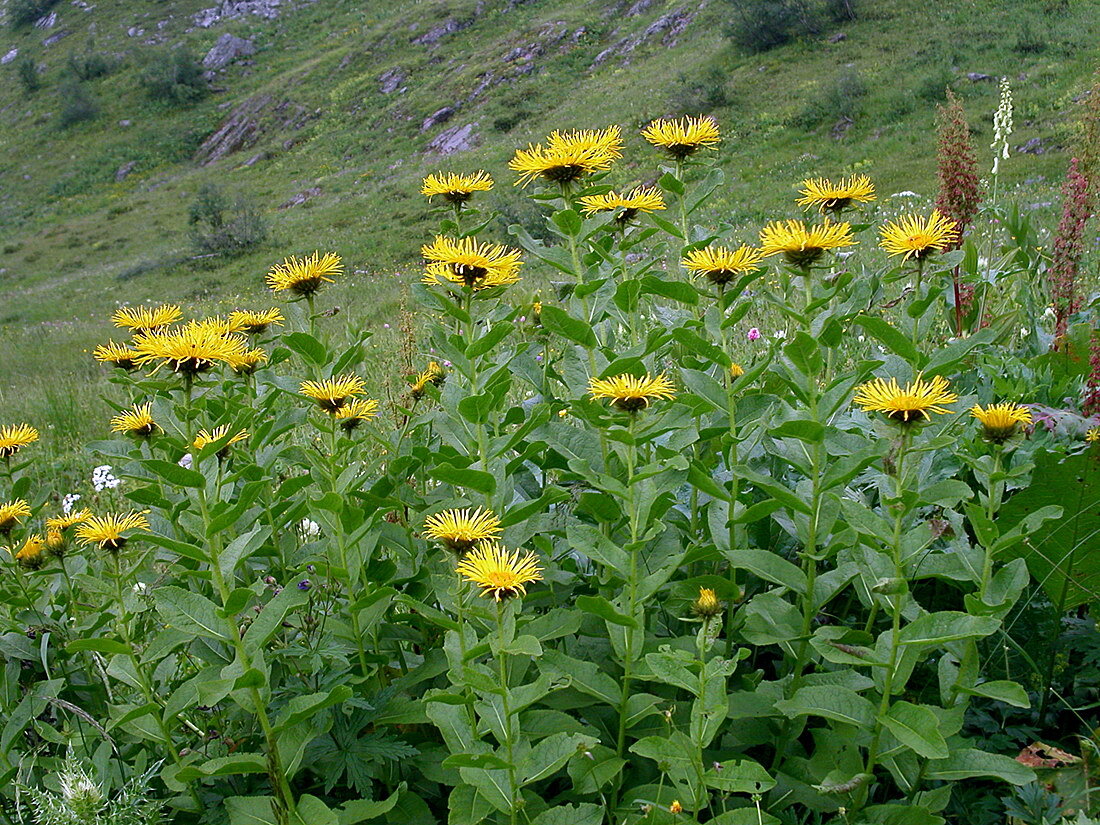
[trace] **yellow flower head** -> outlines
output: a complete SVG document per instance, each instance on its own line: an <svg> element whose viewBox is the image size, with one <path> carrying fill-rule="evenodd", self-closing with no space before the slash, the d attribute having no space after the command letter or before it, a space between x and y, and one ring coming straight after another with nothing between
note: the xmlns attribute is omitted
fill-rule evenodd
<svg viewBox="0 0 1100 825"><path fill-rule="evenodd" d="M715 119L709 116L699 116L680 119L658 120L653 121L642 131L642 135L649 143L662 149L672 158L679 161L692 155L702 148L713 148L721 141L719 128Z"/></svg>
<svg viewBox="0 0 1100 825"><path fill-rule="evenodd" d="M933 210L927 220L919 216L908 216L894 222L889 222L880 228L880 246L892 256L903 255L903 260L911 258L920 260L936 251L942 251L958 240L957 222L943 215L937 210Z"/></svg>
<svg viewBox="0 0 1100 825"><path fill-rule="evenodd" d="M689 252L681 261L681 265L693 275L704 277L711 283L722 289L736 278L759 269L759 265L765 256L762 251L742 244L737 250L731 250L721 246L711 246Z"/></svg>
<svg viewBox="0 0 1100 825"><path fill-rule="evenodd" d="M421 194L431 199L436 196L442 196L445 200L454 205L462 205L471 197L474 192L491 190L493 186L493 181L490 175L483 171L478 171L472 175L449 173L429 174L423 181Z"/></svg>
<svg viewBox="0 0 1100 825"><path fill-rule="evenodd" d="M342 375L318 381L305 381L300 386L300 393L314 400L325 412L334 413L346 404L353 397L363 393L365 385L362 379L353 375Z"/></svg>
<svg viewBox="0 0 1100 825"><path fill-rule="evenodd" d="M478 508L474 510L460 509L444 511L428 517L425 521L424 530L427 537L443 544L456 553L463 554L479 543L498 538L501 532L500 519L489 510Z"/></svg>
<svg viewBox="0 0 1100 825"><path fill-rule="evenodd" d="M817 208L822 212L838 213L854 203L865 203L875 200L875 187L867 175L858 175L835 182L825 179L807 179L802 182L800 192L802 197L797 200L798 204L806 208Z"/></svg>
<svg viewBox="0 0 1100 825"><path fill-rule="evenodd" d="M677 814L682 813L683 809L682 803L678 800L673 800L670 805L669 808L670 813Z"/></svg>
<svg viewBox="0 0 1100 825"><path fill-rule="evenodd" d="M67 540L65 534L60 530L56 528L47 528L46 539L46 546L50 554L58 558L64 557L67 547Z"/></svg>
<svg viewBox="0 0 1100 825"><path fill-rule="evenodd" d="M83 522L88 520L91 516L91 512L86 508L78 511L74 511L69 514L47 518L45 523L48 530L58 530L63 531Z"/></svg>
<svg viewBox="0 0 1100 825"><path fill-rule="evenodd" d="M0 534L8 534L23 519L31 516L31 510L27 502L21 498L1 504L0 505Z"/></svg>
<svg viewBox="0 0 1100 825"><path fill-rule="evenodd" d="M340 407L335 413L335 418L341 427L346 431L352 430L359 426L363 421L376 417L379 404L377 400L356 399Z"/></svg>
<svg viewBox="0 0 1100 825"><path fill-rule="evenodd" d="M456 240L438 235L431 245L422 246L422 255L428 262L423 283L430 284L447 282L466 286L476 291L519 282L518 272L522 264L520 251L496 244L482 243L471 237Z"/></svg>
<svg viewBox="0 0 1100 825"><path fill-rule="evenodd" d="M230 431L229 425L221 425L210 430L200 429L192 443L193 450L201 450L209 444L219 441L227 436ZM231 445L246 440L250 434L242 429L229 439L218 453L218 457L224 457Z"/></svg>
<svg viewBox="0 0 1100 825"><path fill-rule="evenodd" d="M762 252L766 256L782 253L790 264L799 267L808 267L816 261L828 250L849 246L857 243L852 236L850 224L846 222L832 223L827 220L822 224L808 227L804 222L796 220L774 221L763 228L760 234Z"/></svg>
<svg viewBox="0 0 1100 825"><path fill-rule="evenodd" d="M120 307L112 316L112 321L115 326L129 329L135 334L159 330L169 326L177 321L183 316L179 306L173 305L162 305L157 307L150 308L142 306L136 307Z"/></svg>
<svg viewBox="0 0 1100 825"><path fill-rule="evenodd" d="M701 618L712 618L718 615L722 612L721 604L717 598L714 590L700 587L699 595L692 606L692 610L695 615Z"/></svg>
<svg viewBox="0 0 1100 825"><path fill-rule="evenodd" d="M97 346L93 352L93 357L98 361L129 371L134 370L137 366L138 353L128 345L119 344L110 340L107 344Z"/></svg>
<svg viewBox="0 0 1100 825"><path fill-rule="evenodd" d="M101 516L91 516L77 528L76 536L83 545L98 545L100 549L116 552L124 546L131 532L136 531L150 531L150 526L144 513L132 512L127 514L108 514Z"/></svg>
<svg viewBox="0 0 1100 825"><path fill-rule="evenodd" d="M228 318L230 326L230 331L243 333L247 335L251 335L263 333L272 325L282 325L285 319L279 309L273 308L263 312L248 310L236 310L230 313Z"/></svg>
<svg viewBox="0 0 1100 825"><path fill-rule="evenodd" d="M730 364L729 371L730 377L733 379L741 378L744 374L744 368L736 362Z"/></svg>
<svg viewBox="0 0 1100 825"><path fill-rule="evenodd" d="M1085 437L1086 442L1093 443L1100 441L1100 427L1093 427L1087 430Z"/></svg>
<svg viewBox="0 0 1100 825"><path fill-rule="evenodd" d="M318 251L309 256L300 259L292 257L285 259L282 263L273 265L267 274L266 281L269 288L275 292L289 290L298 296L305 297L312 295L318 291L324 283L334 283L332 276L343 275L343 266L340 256L330 252L322 256Z"/></svg>
<svg viewBox="0 0 1100 825"><path fill-rule="evenodd" d="M440 386L446 381L446 374L442 367L435 361L431 361L425 370L417 375L413 380L410 386L410 394L414 400L419 400L423 395L428 383L436 386Z"/></svg>
<svg viewBox="0 0 1100 825"><path fill-rule="evenodd" d="M220 363L231 363L233 359L240 357L247 349L246 340L240 336L223 334L210 323L192 322L180 328L141 334L135 338L134 348L138 354L138 363L142 365L160 361L158 366L169 365L173 371L192 377L209 370Z"/></svg>
<svg viewBox="0 0 1100 825"><path fill-rule="evenodd" d="M545 148L542 144L530 146L525 150L517 150L508 167L521 174L515 184L525 186L537 177L553 183L567 184L593 173L610 169L615 160L621 157L622 140L620 127L612 126L601 130L579 130L567 132L554 131L549 137Z"/></svg>
<svg viewBox="0 0 1100 825"><path fill-rule="evenodd" d="M585 196L580 199L583 211L589 216L603 212L618 212L614 219L620 223L625 223L633 219L640 212L649 212L667 209L662 194L654 187L638 187L625 194L618 194L613 191L605 194Z"/></svg>
<svg viewBox="0 0 1100 825"><path fill-rule="evenodd" d="M591 378L589 392L593 399L609 399L616 408L633 414L649 406L651 401L657 399L671 399L675 397L673 383L664 375L638 377L627 373L605 379Z"/></svg>
<svg viewBox="0 0 1100 825"><path fill-rule="evenodd" d="M0 426L0 459L10 459L22 448L38 440L39 436L38 430L26 424Z"/></svg>
<svg viewBox="0 0 1100 825"><path fill-rule="evenodd" d="M1032 415L1029 408L1011 403L994 404L984 408L977 404L971 410L972 415L982 424L984 437L988 440L995 443L1003 443L1018 433L1023 425L1032 424Z"/></svg>
<svg viewBox="0 0 1100 825"><path fill-rule="evenodd" d="M854 397L854 402L868 412L876 411L881 412L895 422L907 424L921 417L930 421L929 412L944 414L952 412L943 405L956 402L959 398L956 394L949 391L949 383L941 376L936 376L927 382L918 375L915 381L907 383L904 389L899 386L895 378L891 378L888 382L881 378L877 378L860 386Z"/></svg>
<svg viewBox="0 0 1100 825"><path fill-rule="evenodd" d="M47 549L47 545L41 534L32 534L26 538L21 548L14 553L15 560L22 566L28 569L39 569L45 561L44 553Z"/></svg>
<svg viewBox="0 0 1100 825"><path fill-rule="evenodd" d="M496 542L486 542L466 554L457 564L456 572L465 579L479 586L483 595L492 596L499 602L521 595L526 595L526 585L542 580L541 570L538 566L538 560L534 553L528 552L522 556L519 550L509 552Z"/></svg>
<svg viewBox="0 0 1100 825"><path fill-rule="evenodd" d="M227 362L232 370L237 374L242 376L251 375L267 360L268 356L264 349L254 348L245 351L230 358Z"/></svg>
<svg viewBox="0 0 1100 825"><path fill-rule="evenodd" d="M158 428L151 414L151 402L141 405L134 405L132 409L119 414L111 419L111 433L122 433L139 437L146 438L151 435Z"/></svg>

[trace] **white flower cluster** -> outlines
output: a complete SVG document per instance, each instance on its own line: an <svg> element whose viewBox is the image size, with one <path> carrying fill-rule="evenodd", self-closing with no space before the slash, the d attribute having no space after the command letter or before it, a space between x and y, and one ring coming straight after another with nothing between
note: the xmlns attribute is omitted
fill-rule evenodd
<svg viewBox="0 0 1100 825"><path fill-rule="evenodd" d="M70 515L73 507L76 502L82 498L79 494L71 493L66 495L62 498L61 505L62 511L65 516Z"/></svg>
<svg viewBox="0 0 1100 825"><path fill-rule="evenodd" d="M112 468L111 465L102 465L97 467L93 470L92 481L93 487L95 491L99 492L105 489L114 489L122 482L111 473Z"/></svg>
<svg viewBox="0 0 1100 825"><path fill-rule="evenodd" d="M1013 130L1013 105L1011 88L1007 78L1002 78L1000 85L1000 103L993 117L994 137L990 147L994 151L993 176L998 174L1000 161L1009 159L1009 145L1008 140Z"/></svg>
<svg viewBox="0 0 1100 825"><path fill-rule="evenodd" d="M321 532L320 525L308 518L304 518L299 524L298 529L303 538L313 538L319 536Z"/></svg>

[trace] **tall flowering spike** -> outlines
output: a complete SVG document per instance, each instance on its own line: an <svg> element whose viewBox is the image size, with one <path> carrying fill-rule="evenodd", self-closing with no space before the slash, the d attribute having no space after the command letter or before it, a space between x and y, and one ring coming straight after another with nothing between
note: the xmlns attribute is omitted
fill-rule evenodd
<svg viewBox="0 0 1100 825"><path fill-rule="evenodd" d="M691 251L681 260L681 265L693 275L705 277L710 283L723 288L736 278L748 273L759 270L765 256L762 251L743 244L733 251L723 246L709 246L705 248Z"/></svg>
<svg viewBox="0 0 1100 825"><path fill-rule="evenodd" d="M532 181L539 178L551 183L567 185L593 173L608 170L621 155L622 142L621 131L617 125L600 130L578 130L566 132L556 131L549 136L546 145L531 145L525 150L517 150L508 167L519 174L516 185L525 186Z"/></svg>
<svg viewBox="0 0 1100 825"><path fill-rule="evenodd" d="M289 291L300 297L308 297L314 294L326 283L334 283L334 276L344 275L341 257L333 253L327 253L322 256L318 251L309 256L301 258L290 257L278 264L273 265L266 276L266 283L273 292Z"/></svg>
<svg viewBox="0 0 1100 825"><path fill-rule="evenodd" d="M493 597L498 603L526 593L526 585L542 580L542 570L538 566L538 560L534 553L528 552L522 555L520 550L509 552L496 542L486 542L466 554L456 565L456 572L463 578L479 586L483 595Z"/></svg>
<svg viewBox="0 0 1100 825"><path fill-rule="evenodd" d="M896 221L889 222L880 228L880 246L891 256L902 255L904 260L911 258L919 261L938 251L942 251L957 242L956 222L940 214L937 210L933 210L930 216L926 219L919 216L907 216Z"/></svg>
<svg viewBox="0 0 1100 825"><path fill-rule="evenodd" d="M947 106L938 107L938 126L939 136L937 162L937 173L939 185L936 207L940 213L955 221L960 235L950 248L956 248L962 245L962 237L976 215L981 199L975 152L969 127L961 104L952 91L947 90Z"/></svg>
<svg viewBox="0 0 1100 825"><path fill-rule="evenodd" d="M994 176L998 174L1000 161L1009 159L1009 138L1013 130L1013 104L1011 88L1007 77L1003 77L1000 82L1000 102L993 119L994 139L990 146L994 153L994 162L991 172Z"/></svg>
<svg viewBox="0 0 1100 825"><path fill-rule="evenodd" d="M26 424L8 425L0 427L0 459L9 459L19 452L22 448L38 440L40 435L37 429Z"/></svg>
<svg viewBox="0 0 1100 825"><path fill-rule="evenodd" d="M337 377L316 381L305 381L300 384L300 393L314 400L325 412L334 413L347 404L350 399L363 393L365 389L365 385L362 379L353 375L342 375Z"/></svg>
<svg viewBox="0 0 1100 825"><path fill-rule="evenodd" d="M76 534L78 540L84 545L97 545L100 549L115 552L119 551L126 543L130 534L137 531L150 531L150 526L144 513L133 512L126 514L108 514L101 516L92 516L78 526Z"/></svg>
<svg viewBox="0 0 1100 825"><path fill-rule="evenodd" d="M1082 414L1088 417L1100 413L1100 334L1094 329L1090 335L1090 372L1087 379L1082 406Z"/></svg>
<svg viewBox="0 0 1100 825"><path fill-rule="evenodd" d="M15 526L24 519L30 517L32 511L26 501L22 499L18 499L0 504L0 534L8 535Z"/></svg>
<svg viewBox="0 0 1100 825"><path fill-rule="evenodd" d="M181 319L182 313L178 305L162 305L157 307L120 307L112 316L112 321L115 326L128 329L135 334L159 330L169 326Z"/></svg>
<svg viewBox="0 0 1100 825"><path fill-rule="evenodd" d="M659 399L671 400L675 397L674 385L664 374L653 377L647 374L641 378L627 373L605 379L590 378L589 393L594 400L607 399L617 409L634 414L648 407L652 401Z"/></svg>
<svg viewBox="0 0 1100 825"><path fill-rule="evenodd" d="M773 221L760 231L761 251L766 256L782 253L787 261L794 266L801 268L811 266L827 251L859 243L853 238L850 224L846 222L834 223L827 220L819 225L808 226L804 222L796 220Z"/></svg>
<svg viewBox="0 0 1100 825"><path fill-rule="evenodd" d="M494 183L490 175L482 170L470 175L466 174L446 173L430 174L423 180L421 194L431 199L437 196L441 196L452 205L461 206L476 192L492 190Z"/></svg>
<svg viewBox="0 0 1100 825"><path fill-rule="evenodd" d="M1076 155L1079 159L1079 170L1088 182L1088 205L1091 212L1095 207L1097 193L1100 192L1100 70L1094 76L1094 82L1081 101L1082 111L1077 126Z"/></svg>
<svg viewBox="0 0 1100 825"><path fill-rule="evenodd" d="M602 195L583 196L580 200L583 210L588 216L604 212L618 212L614 219L620 223L625 223L633 219L640 212L649 213L667 208L662 195L655 187L638 187L625 194L618 194L613 191Z"/></svg>
<svg viewBox="0 0 1100 825"><path fill-rule="evenodd" d="M482 243L471 237L457 240L438 235L433 242L422 247L422 254L427 262L426 273L423 282L428 284L449 283L466 286L475 291L513 284L520 280L518 273L523 263L521 252L498 244Z"/></svg>
<svg viewBox="0 0 1100 825"><path fill-rule="evenodd" d="M474 510L464 509L453 509L429 516L425 521L425 536L439 542L460 555L467 552L479 543L498 538L501 533L500 520L493 512L480 508Z"/></svg>
<svg viewBox="0 0 1100 825"><path fill-rule="evenodd" d="M806 179L801 183L800 196L797 203L805 208L815 208L823 212L839 213L855 203L866 203L876 199L875 188L868 175L857 175L834 182L827 179Z"/></svg>
<svg viewBox="0 0 1100 825"><path fill-rule="evenodd" d="M971 408L971 414L982 425L984 438L994 443L1002 444L1020 432L1022 427L1032 423L1032 415L1029 408L1014 403L1002 403L990 405L984 408L977 404Z"/></svg>
<svg viewBox="0 0 1100 825"><path fill-rule="evenodd" d="M710 116L689 117L677 120L671 119L660 119L652 121L642 132L642 136L651 144L663 150L674 160L681 161L705 148L715 148L721 139L719 126L716 120Z"/></svg>
<svg viewBox="0 0 1100 825"><path fill-rule="evenodd" d="M1062 214L1054 240L1051 261L1047 274L1051 298L1055 315L1055 346L1067 331L1069 317L1080 309L1082 300L1077 287L1077 277L1079 265L1084 253L1084 230L1091 215L1088 181L1078 170L1078 161L1075 157L1070 164L1062 190Z"/></svg>
<svg viewBox="0 0 1100 825"><path fill-rule="evenodd" d="M895 377L887 381L879 377L859 386L853 401L867 412L875 411L884 413L891 420L900 424L911 424L919 419L930 420L929 413L946 414L952 412L943 405L955 403L959 397L949 390L949 383L941 376L936 376L926 382L920 375L901 389Z"/></svg>

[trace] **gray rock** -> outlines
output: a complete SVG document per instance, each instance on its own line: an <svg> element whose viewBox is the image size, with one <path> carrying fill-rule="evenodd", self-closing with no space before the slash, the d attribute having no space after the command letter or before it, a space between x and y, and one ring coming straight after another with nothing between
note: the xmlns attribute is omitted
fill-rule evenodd
<svg viewBox="0 0 1100 825"><path fill-rule="evenodd" d="M127 35L132 38L142 36L144 33L144 29L135 26L128 29L127 31Z"/></svg>
<svg viewBox="0 0 1100 825"><path fill-rule="evenodd" d="M967 72L967 78L972 82L994 81L994 78L990 75L978 72Z"/></svg>
<svg viewBox="0 0 1100 825"><path fill-rule="evenodd" d="M219 5L202 10L192 16L193 23L202 28L208 28L223 20L240 18L251 15L260 17L264 19L274 19L278 17L283 7L283 0L222 0Z"/></svg>
<svg viewBox="0 0 1100 825"><path fill-rule="evenodd" d="M379 78L380 88L381 94L390 94L400 91L404 91L403 86L408 78L403 71L395 68L384 72Z"/></svg>
<svg viewBox="0 0 1100 825"><path fill-rule="evenodd" d="M598 54L591 65L593 69L614 56L626 58L639 47L655 39L659 36L663 45L670 48L676 45L677 39L693 21L698 11L707 4L703 1L694 12L686 6L682 6L659 17L647 26L641 34L622 38L612 45ZM624 64L628 61L624 59Z"/></svg>
<svg viewBox="0 0 1100 825"><path fill-rule="evenodd" d="M133 172L137 164L136 160L125 163L119 167L115 174L115 182L122 182L127 176Z"/></svg>
<svg viewBox="0 0 1100 825"><path fill-rule="evenodd" d="M471 25L473 21L469 20L462 21L452 18L439 25L434 27L424 34L412 39L413 44L426 45L433 45L446 36L463 30Z"/></svg>
<svg viewBox="0 0 1100 825"><path fill-rule="evenodd" d="M266 152L261 152L254 155L242 164L242 168L248 168L253 166L257 163L270 157L269 153L265 151Z"/></svg>
<svg viewBox="0 0 1100 825"><path fill-rule="evenodd" d="M1046 152L1046 148L1041 138L1035 137L1016 147L1016 153L1026 153L1038 155Z"/></svg>
<svg viewBox="0 0 1100 825"><path fill-rule="evenodd" d="M131 120L127 119L122 120L118 121L118 126L122 128L127 128L133 125Z"/></svg>
<svg viewBox="0 0 1100 825"><path fill-rule="evenodd" d="M828 43L838 43L847 40L847 34L842 32L834 35L828 38Z"/></svg>
<svg viewBox="0 0 1100 825"><path fill-rule="evenodd" d="M15 60L19 53L19 48L13 48L0 58L0 65L5 65L9 64Z"/></svg>
<svg viewBox="0 0 1100 825"><path fill-rule="evenodd" d="M323 191L318 187L313 187L302 192L298 193L277 208L284 210L301 205L312 199L321 195Z"/></svg>
<svg viewBox="0 0 1100 825"><path fill-rule="evenodd" d="M638 0L625 12L625 17L629 18L637 16L643 13L651 7L654 0Z"/></svg>
<svg viewBox="0 0 1100 825"><path fill-rule="evenodd" d="M1034 210L1048 208L1053 206L1053 201L1046 201L1044 202L1038 202L1029 204L1029 209Z"/></svg>
<svg viewBox="0 0 1100 825"><path fill-rule="evenodd" d="M42 41L44 47L50 47L71 34L71 30L63 29L49 36Z"/></svg>
<svg viewBox="0 0 1100 825"><path fill-rule="evenodd" d="M222 123L203 143L196 152L195 161L202 165L208 165L235 152L252 147L269 132L299 129L312 119L320 114L320 110L310 112L300 105L289 100L277 102L270 94L260 94L248 99L233 109Z"/></svg>
<svg viewBox="0 0 1100 825"><path fill-rule="evenodd" d="M428 116L422 123L419 131L424 132L434 127L447 121L454 115L457 110L454 106L445 106Z"/></svg>
<svg viewBox="0 0 1100 825"><path fill-rule="evenodd" d="M226 32L220 36L214 45L205 56L202 62L204 67L209 70L219 70L238 58L253 55L256 50L253 41L237 37Z"/></svg>
<svg viewBox="0 0 1100 825"><path fill-rule="evenodd" d="M428 150L440 155L448 155L471 149L476 144L478 137L474 130L478 125L477 121L463 125L452 127L441 132L427 145Z"/></svg>
<svg viewBox="0 0 1100 825"><path fill-rule="evenodd" d="M42 17L33 23L35 28L44 29L48 29L53 28L57 21L57 12L50 12L49 14Z"/></svg>

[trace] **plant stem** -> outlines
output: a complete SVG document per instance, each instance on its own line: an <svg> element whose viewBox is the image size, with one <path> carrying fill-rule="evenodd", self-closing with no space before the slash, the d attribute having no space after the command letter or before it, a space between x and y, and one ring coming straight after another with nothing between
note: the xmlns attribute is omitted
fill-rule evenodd
<svg viewBox="0 0 1100 825"><path fill-rule="evenodd" d="M503 725L507 760L509 765L508 770L510 797L510 825L516 825L517 819L517 790L513 748L513 730L510 706L510 690L508 682L506 655L505 650L507 646L504 630L503 612L505 608L505 602L497 601L497 617L499 648L497 652L498 670L502 693Z"/></svg>

